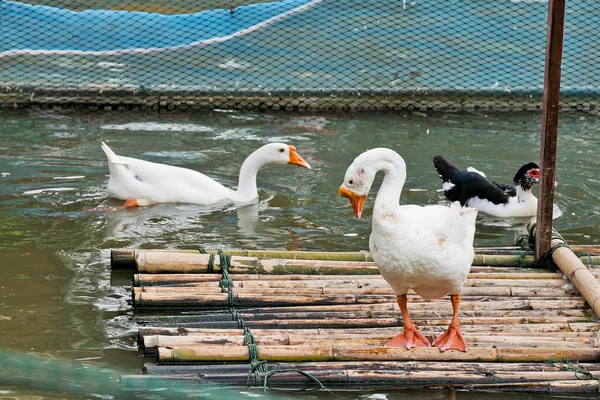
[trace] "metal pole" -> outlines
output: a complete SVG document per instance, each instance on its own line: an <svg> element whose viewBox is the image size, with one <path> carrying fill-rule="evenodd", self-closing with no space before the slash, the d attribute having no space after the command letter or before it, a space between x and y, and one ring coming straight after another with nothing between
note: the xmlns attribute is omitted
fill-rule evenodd
<svg viewBox="0 0 600 400"><path fill-rule="evenodd" d="M541 173L539 189L539 199L537 213L536 238L535 256L538 260L549 251L551 244L552 221L556 159L558 121L562 52L564 24L565 0L549 0L548 7L548 18L544 86L541 147L540 152L540 167Z"/></svg>

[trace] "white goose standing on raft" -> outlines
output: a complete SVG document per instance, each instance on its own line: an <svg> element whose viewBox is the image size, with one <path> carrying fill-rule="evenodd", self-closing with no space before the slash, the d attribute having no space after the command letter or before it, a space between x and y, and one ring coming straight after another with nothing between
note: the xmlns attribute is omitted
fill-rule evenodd
<svg viewBox="0 0 600 400"><path fill-rule="evenodd" d="M116 155L103 141L102 148L108 159L110 176L107 188L110 196L118 199L126 200L124 207L132 207L149 205L159 203L186 203L204 205L212 205L224 202L231 202L237 204L247 204L255 202L258 197L257 184L256 180L258 171L263 166L273 164L288 164L300 166L310 169L310 165L297 153L294 146L281 143L271 143L263 146L248 156L242 165L239 175L239 184L237 190L232 190L203 174L193 170L126 157Z"/></svg>
<svg viewBox="0 0 600 400"><path fill-rule="evenodd" d="M372 220L372 231L369 245L373 258L383 277L390 285L395 293L402 315L404 331L388 342L385 346L403 346L407 348L431 345L410 319L407 307L407 293L410 288L426 299L440 298L449 293L453 309L453 318L447 330L432 343L442 351L450 349L466 351L467 347L460 331L458 316L461 289L467 278L474 255L473 244L477 209L462 208L457 201L449 207L439 205L425 206L409 205L399 206L401 191L406 179L406 165L402 157L394 151L386 148L377 148L365 152L358 156L346 172L344 182L339 189L338 194L349 199L357 218L361 217L364 203L377 172L382 170L385 175L375 201Z"/></svg>

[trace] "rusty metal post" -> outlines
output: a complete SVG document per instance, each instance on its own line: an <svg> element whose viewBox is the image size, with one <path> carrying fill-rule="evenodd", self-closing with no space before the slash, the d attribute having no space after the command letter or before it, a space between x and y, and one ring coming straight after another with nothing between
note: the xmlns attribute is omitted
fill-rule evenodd
<svg viewBox="0 0 600 400"><path fill-rule="evenodd" d="M540 167L541 173L539 189L539 199L537 213L536 238L535 256L537 260L548 252L551 246L551 240L556 158L560 85L565 6L565 0L549 0L548 7L548 17L544 87L542 123L542 132L540 154Z"/></svg>

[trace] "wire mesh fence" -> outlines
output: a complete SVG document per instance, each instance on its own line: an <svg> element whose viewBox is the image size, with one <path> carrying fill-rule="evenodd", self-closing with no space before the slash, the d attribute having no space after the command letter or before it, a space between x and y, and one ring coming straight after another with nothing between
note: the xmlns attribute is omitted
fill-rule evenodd
<svg viewBox="0 0 600 400"><path fill-rule="evenodd" d="M546 34L547 0L451 0L443 2L428 0L393 0L386 2L367 0L284 0L271 2L251 0L30 0L14 1L0 0L0 104L11 106L38 104L83 104L114 107L169 108L221 107L259 109L321 110L328 109L540 109L542 96ZM594 110L600 98L600 43L600 3L594 0L574 0L567 2L561 95L563 108Z"/></svg>

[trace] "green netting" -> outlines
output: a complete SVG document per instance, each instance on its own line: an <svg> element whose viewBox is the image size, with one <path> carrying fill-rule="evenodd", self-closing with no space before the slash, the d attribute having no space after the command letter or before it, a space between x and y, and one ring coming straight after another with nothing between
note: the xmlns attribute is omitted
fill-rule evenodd
<svg viewBox="0 0 600 400"><path fill-rule="evenodd" d="M366 0L285 0L273 2L222 0L215 2L187 0L27 0L23 2L0 0L0 98L2 104L65 103L137 104L143 106L281 108L295 109L350 108L537 108L541 106L548 2L541 0L462 0L443 2L428 0L379 2ZM563 106L592 110L599 99L600 79L597 66L600 59L600 3L593 0L572 0L567 3L562 84Z"/></svg>

